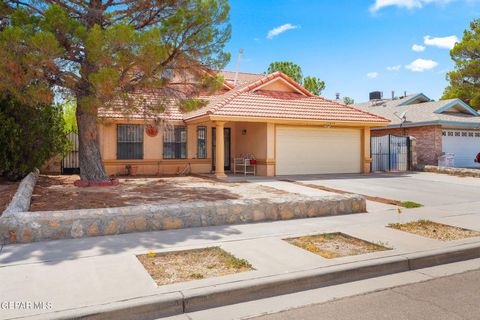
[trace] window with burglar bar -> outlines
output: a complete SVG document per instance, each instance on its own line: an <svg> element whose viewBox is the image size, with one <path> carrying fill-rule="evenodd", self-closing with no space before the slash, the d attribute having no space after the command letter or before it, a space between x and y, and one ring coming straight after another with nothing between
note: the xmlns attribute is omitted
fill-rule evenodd
<svg viewBox="0 0 480 320"><path fill-rule="evenodd" d="M118 124L117 127L117 159L122 160L128 160L143 159L143 133L144 129L143 125L131 124Z"/></svg>
<svg viewBox="0 0 480 320"><path fill-rule="evenodd" d="M163 138L163 159L187 159L187 128L184 126L175 126L172 128L165 128Z"/></svg>
<svg viewBox="0 0 480 320"><path fill-rule="evenodd" d="M199 126L198 128L197 126L197 158L200 159L206 159L207 157L207 128L203 126Z"/></svg>

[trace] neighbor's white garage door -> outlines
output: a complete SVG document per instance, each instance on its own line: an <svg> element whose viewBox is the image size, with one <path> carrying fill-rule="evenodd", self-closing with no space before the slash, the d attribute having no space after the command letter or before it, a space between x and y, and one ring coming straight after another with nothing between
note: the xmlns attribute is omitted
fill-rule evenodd
<svg viewBox="0 0 480 320"><path fill-rule="evenodd" d="M480 132L471 130L462 130L446 129L442 131L442 151L446 153L452 153L456 156L454 158L455 164L454 162L455 167L469 167L476 168L480 167L479 163L473 162L480 150Z"/></svg>
<svg viewBox="0 0 480 320"><path fill-rule="evenodd" d="M359 129L345 129L329 128L307 127L296 127L278 126L276 130L276 175L301 174L349 173L361 173L361 133Z"/></svg>

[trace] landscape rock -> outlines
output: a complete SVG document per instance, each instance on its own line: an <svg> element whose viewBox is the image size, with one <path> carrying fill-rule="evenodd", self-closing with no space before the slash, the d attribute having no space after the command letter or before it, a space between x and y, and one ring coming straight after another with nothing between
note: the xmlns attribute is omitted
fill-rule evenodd
<svg viewBox="0 0 480 320"><path fill-rule="evenodd" d="M366 203L364 197L357 195L334 195L321 197L299 197L295 199L249 199L227 200L212 202L203 201L161 205L145 205L124 207L54 211L32 212L18 212L8 216L0 216L0 237L7 243L23 243L55 239L76 238L136 232L222 225L303 218L366 212Z"/></svg>
<svg viewBox="0 0 480 320"><path fill-rule="evenodd" d="M457 168L449 167L443 167L428 165L424 165L420 166L416 166L419 171L430 172L447 174L456 176L465 177L476 177L480 178L480 169Z"/></svg>
<svg viewBox="0 0 480 320"><path fill-rule="evenodd" d="M24 177L19 186L14 196L11 201L2 215L3 217L7 217L12 215L18 212L24 212L29 210L32 194L36 183L38 179L39 171L36 169Z"/></svg>

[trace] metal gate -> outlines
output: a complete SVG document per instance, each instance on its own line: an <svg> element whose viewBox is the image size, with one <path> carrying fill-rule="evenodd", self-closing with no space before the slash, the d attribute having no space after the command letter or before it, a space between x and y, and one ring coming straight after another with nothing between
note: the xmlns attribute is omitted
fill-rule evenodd
<svg viewBox="0 0 480 320"><path fill-rule="evenodd" d="M80 172L79 161L79 145L78 134L74 132L70 132L68 135L68 139L71 145L71 149L65 156L62 160L61 166L61 170L62 174L77 174Z"/></svg>
<svg viewBox="0 0 480 320"><path fill-rule="evenodd" d="M372 172L379 171L405 171L409 170L410 139L406 136L384 135L386 136L381 136L371 137L371 153L372 161L371 168Z"/></svg>

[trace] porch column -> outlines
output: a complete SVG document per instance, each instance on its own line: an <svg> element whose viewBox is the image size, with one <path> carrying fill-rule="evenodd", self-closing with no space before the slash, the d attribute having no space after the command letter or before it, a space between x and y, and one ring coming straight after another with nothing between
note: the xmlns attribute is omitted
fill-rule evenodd
<svg viewBox="0 0 480 320"><path fill-rule="evenodd" d="M362 130L362 139L361 143L362 147L362 153L361 157L362 161L362 172L366 174L371 172L370 168L372 160L370 152L370 128L365 126Z"/></svg>
<svg viewBox="0 0 480 320"><path fill-rule="evenodd" d="M216 147L215 170L215 176L218 178L225 178L226 176L224 172L224 126L225 122L215 122L216 134Z"/></svg>

